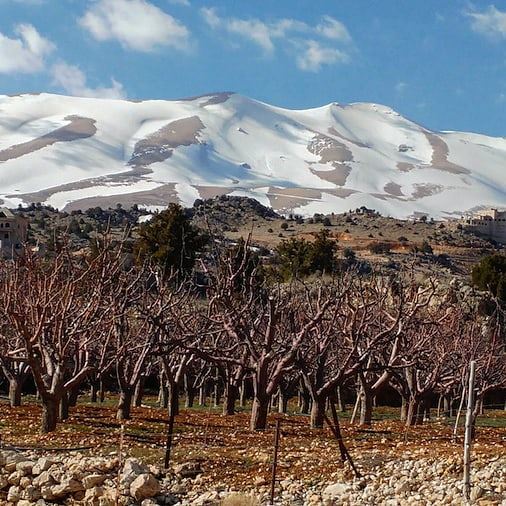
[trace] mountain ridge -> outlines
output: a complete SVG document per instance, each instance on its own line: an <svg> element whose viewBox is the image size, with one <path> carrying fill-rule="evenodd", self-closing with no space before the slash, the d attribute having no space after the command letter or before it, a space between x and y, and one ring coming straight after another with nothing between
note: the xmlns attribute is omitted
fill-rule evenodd
<svg viewBox="0 0 506 506"><path fill-rule="evenodd" d="M161 100L127 101L46 94L0 97L0 204L12 206L35 201L61 208L72 209L119 204L159 208L173 200L189 206L196 199L222 194L250 196L280 212L303 214L339 212L364 205L391 216L400 217L427 214L438 218L451 217L485 206L505 206L506 199L506 138L454 131L435 132L404 117L388 106L364 102L341 104L334 102L312 109L284 109L231 92L220 92L171 101Z"/></svg>

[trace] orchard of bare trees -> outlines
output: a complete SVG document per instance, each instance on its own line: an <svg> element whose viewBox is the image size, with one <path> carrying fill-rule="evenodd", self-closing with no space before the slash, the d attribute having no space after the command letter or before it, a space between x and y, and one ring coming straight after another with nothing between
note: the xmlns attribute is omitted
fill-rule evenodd
<svg viewBox="0 0 506 506"><path fill-rule="evenodd" d="M118 420L130 419L132 406L141 404L146 384L158 386L160 406L175 416L183 399L187 407L212 402L222 405L224 416L233 416L238 406L251 409L250 430L265 430L272 407L286 413L290 399L297 400L298 409L307 415L312 428L322 428L329 405L353 406L353 419L364 425L371 425L375 403L380 398L401 406L401 414L407 425L417 425L430 416L431 408L447 414L461 404L471 359L476 361L477 411L487 395L503 391L506 386L506 359L504 309L491 297L486 312L477 304L457 299L452 291L431 280L418 281L407 275L358 274L351 269L338 275L279 283L265 280L261 264L252 257L247 243L233 250L214 252L199 264L200 276L182 275L146 261L141 263L129 262L120 245L113 248L106 242L91 255L75 254L64 248L50 259L28 253L21 258L0 263L0 363L12 410L21 404L23 393L33 390L42 405L41 432L52 432L84 395L94 403L104 399L105 391L116 394Z"/></svg>

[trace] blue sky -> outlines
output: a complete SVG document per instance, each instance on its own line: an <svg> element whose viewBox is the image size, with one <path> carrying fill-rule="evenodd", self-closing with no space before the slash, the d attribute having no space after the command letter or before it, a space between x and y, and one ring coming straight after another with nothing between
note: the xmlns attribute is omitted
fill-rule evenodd
<svg viewBox="0 0 506 506"><path fill-rule="evenodd" d="M465 130L506 137L506 0L497 2L458 0L35 0L0 0L0 93L9 94L44 91L89 96L172 99L215 91L235 91L272 104L292 108L308 108L334 102L375 102L389 105L404 115L432 129Z"/></svg>

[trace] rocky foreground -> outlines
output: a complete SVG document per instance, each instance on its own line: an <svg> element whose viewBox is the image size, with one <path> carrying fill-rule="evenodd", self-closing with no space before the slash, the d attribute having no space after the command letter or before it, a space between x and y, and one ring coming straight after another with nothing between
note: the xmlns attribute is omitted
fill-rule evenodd
<svg viewBox="0 0 506 506"><path fill-rule="evenodd" d="M268 484L259 479L240 492L221 483L210 484L205 476L205 469L196 461L176 465L167 472L157 467L146 465L135 459L129 458L122 463L118 457L92 457L79 454L38 455L28 452L0 451L0 503L19 506L82 505L90 506L139 505L143 506L168 505L201 505L250 506L268 503ZM394 461L373 463L361 478L354 478L349 467L345 466L333 474L331 481L305 482L285 477L277 484L277 504L284 505L444 505L464 505L461 492L462 462L456 457L416 458L411 453ZM500 457L477 456L473 464L473 486L471 498L473 504L506 506L506 456Z"/></svg>

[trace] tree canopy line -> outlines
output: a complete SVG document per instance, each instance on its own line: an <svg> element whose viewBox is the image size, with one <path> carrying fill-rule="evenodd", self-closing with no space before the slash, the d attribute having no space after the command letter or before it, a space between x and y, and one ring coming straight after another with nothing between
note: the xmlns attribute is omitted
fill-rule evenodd
<svg viewBox="0 0 506 506"><path fill-rule="evenodd" d="M269 411L276 400L280 412L286 412L289 398L298 397L301 412L309 414L310 426L321 429L328 404L355 398L360 424L371 425L375 398L387 393L402 404L402 416L408 425L419 424L439 401L449 413L463 396L469 360L477 362L477 400L506 387L506 344L502 291L492 283L489 269L505 269L501 260L485 261L476 269L476 281L492 291L486 312L471 300L462 300L451 287L438 286L433 280L418 281L403 272L393 277L373 272L361 273L352 251L345 254L346 270L336 262L336 245L324 230L311 242L294 239L281 243L274 266L265 265L246 239L230 247L210 239L193 227L180 207L174 205L140 228L132 257L123 244L104 236L88 254L76 254L63 246L47 258L33 254L0 263L0 365L8 385L11 406L18 406L31 376L42 405L41 431L50 433L87 391L94 403L103 398L105 389L118 393L117 419L129 419L132 405L140 405L147 380L158 385L160 406L177 414L182 396L191 407L197 397L202 404L210 394L223 401L223 415L233 415L238 406L251 405L251 430L265 430ZM305 278L315 272L332 274ZM206 254L197 254L207 242ZM199 276L192 275L198 265Z"/></svg>

